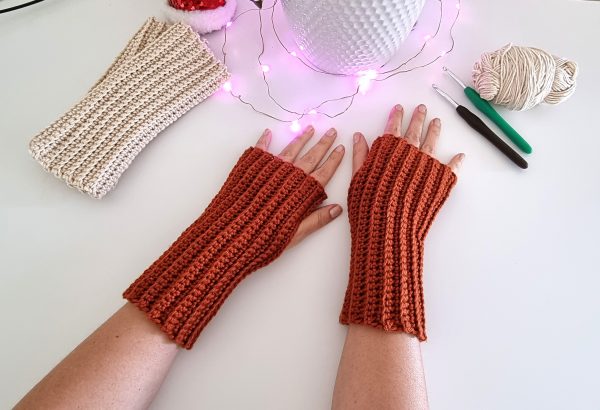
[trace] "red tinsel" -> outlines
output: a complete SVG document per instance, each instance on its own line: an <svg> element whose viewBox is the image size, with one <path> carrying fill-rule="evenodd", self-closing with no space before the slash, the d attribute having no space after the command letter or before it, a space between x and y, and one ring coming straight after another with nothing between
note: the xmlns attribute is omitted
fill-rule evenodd
<svg viewBox="0 0 600 410"><path fill-rule="evenodd" d="M169 0L169 3L173 8L186 11L202 10L206 10L215 9L224 6L227 0Z"/></svg>

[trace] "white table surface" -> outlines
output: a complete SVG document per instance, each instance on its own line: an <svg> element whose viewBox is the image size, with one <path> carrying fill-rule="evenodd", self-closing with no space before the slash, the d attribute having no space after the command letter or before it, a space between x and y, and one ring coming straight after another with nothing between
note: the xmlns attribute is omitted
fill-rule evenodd
<svg viewBox="0 0 600 410"><path fill-rule="evenodd" d="M362 130L372 140L382 128L389 106L401 101L409 110L422 101L445 123L438 156L446 161L456 151L468 154L456 189L429 234L425 262L425 290L429 339L422 347L432 409L599 409L598 372L600 365L600 270L598 263L600 220L600 140L598 130L600 3L589 1L557 0L465 1L455 33L457 48L440 63L377 85L366 96L360 96L348 113L334 120L316 119L319 132L335 125L348 149L353 131ZM124 303L120 292L146 268L207 205L242 150L255 141L264 127L275 130L274 149L280 149L291 137L290 129L257 114L222 92L197 107L160 135L137 158L113 191L100 201L85 196L45 172L27 153L27 141L76 102L99 76L148 16L161 14L162 0L49 0L39 5L0 17L0 351L0 409L11 406L76 345ZM194 350L181 353L152 407L159 409L328 409L345 331L337 320L346 284L350 241L346 215L241 284L202 334ZM495 49L508 42L540 47L579 62L581 69L577 93L564 105L539 107L526 113L502 112L535 148L527 171L519 170L470 129L428 85L435 80L464 104L469 105L459 88L441 73L443 63L468 80L471 66L481 52ZM332 88L349 89L328 79L308 74L272 49L273 74L283 101L300 105L332 96ZM254 17L236 23L231 32L233 81L256 103L267 105L253 59L258 49ZM350 176L349 156L328 188L329 200L344 203ZM433 53L448 45L447 29L442 29ZM21 1L3 0L0 6L9 6ZM219 35L210 37L213 47L221 39ZM313 85L297 88L308 77Z"/></svg>

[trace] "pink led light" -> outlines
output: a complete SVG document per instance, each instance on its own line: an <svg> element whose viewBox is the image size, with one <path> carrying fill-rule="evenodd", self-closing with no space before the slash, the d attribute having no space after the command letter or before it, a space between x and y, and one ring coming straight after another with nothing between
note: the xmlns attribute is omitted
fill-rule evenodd
<svg viewBox="0 0 600 410"><path fill-rule="evenodd" d="M307 113L311 115L316 115L317 113L318 112L314 109L312 109Z"/></svg>
<svg viewBox="0 0 600 410"><path fill-rule="evenodd" d="M226 81L223 85L222 87L224 91L229 92L231 92L232 88L232 85L230 81Z"/></svg>
<svg viewBox="0 0 600 410"><path fill-rule="evenodd" d="M290 126L290 130L295 133L300 131L301 127L301 126L298 120L293 120Z"/></svg>
<svg viewBox="0 0 600 410"><path fill-rule="evenodd" d="M335 99L328 99L322 102L319 105L323 104L329 101L351 98L348 106L341 111L331 116L338 116L344 114L352 105L355 96L359 93L365 94L368 89L372 86L372 81L383 81L389 78L405 72L410 72L433 64L452 50L442 52L438 48L438 56L431 59L431 61L412 67L408 69L400 70L406 63L401 64L397 67L385 71L380 74L374 70L368 70L365 72L357 72L353 74L344 74L344 77L355 77L356 87L353 94ZM249 105L252 110L261 115L285 122L293 129L297 128L304 115L310 114L313 115L313 110L305 111L297 117L299 120L292 121L281 119L275 114L255 108L251 103L245 101L237 88L235 94L232 92L230 94L237 98L243 103ZM297 44L297 52L290 48L277 36L281 47L292 56L297 58L304 62L301 56L306 49L303 45ZM453 45L455 40L452 29L459 19L462 2L461 0L454 0L456 9L458 10L450 26L449 35ZM428 41L433 39L437 36L426 34L421 36L425 37L425 42L422 46L421 49L411 60L422 54L423 50L428 48ZM442 23L442 11L445 3L439 0L440 8L438 30ZM225 59L227 40L226 35L222 45L223 59ZM263 74L267 89L270 87L268 82L271 76ZM323 73L317 68L310 67L310 64L304 63L311 70L318 73ZM269 93L270 99L277 105L281 106L277 99ZM232 90L231 84L226 84L222 88L227 91ZM271 22L275 32L274 13L271 13ZM262 53L258 55L258 65L262 68L261 58ZM265 46L265 40L261 35L261 39L263 50ZM330 116L330 113L317 112L317 114ZM228 22L227 27L229 27L235 20ZM263 71L269 71L269 68Z"/></svg>
<svg viewBox="0 0 600 410"><path fill-rule="evenodd" d="M230 25L234 24L230 21L226 23L226 28L228 28L232 26Z"/></svg>
<svg viewBox="0 0 600 410"><path fill-rule="evenodd" d="M267 65L262 65L262 71L265 73L270 71L270 67Z"/></svg>
<svg viewBox="0 0 600 410"><path fill-rule="evenodd" d="M372 69L357 72L358 77L358 82L359 90L362 94L366 94L366 92L370 89L372 80L377 79L378 72Z"/></svg>

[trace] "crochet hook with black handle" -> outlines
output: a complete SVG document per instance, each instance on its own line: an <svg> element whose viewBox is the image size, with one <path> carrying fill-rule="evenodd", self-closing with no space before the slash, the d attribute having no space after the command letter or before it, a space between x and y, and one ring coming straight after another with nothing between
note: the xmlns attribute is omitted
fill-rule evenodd
<svg viewBox="0 0 600 410"><path fill-rule="evenodd" d="M465 107L459 104L446 93L434 84L431 86L443 97L454 106L457 112L466 123L484 137L513 162L519 167L524 169L528 168L528 162L522 157L489 128L482 120Z"/></svg>
<svg viewBox="0 0 600 410"><path fill-rule="evenodd" d="M532 148L524 138L507 122L500 115L492 106L489 102L481 98L478 92L474 89L465 85L453 72L446 67L442 67L442 70L448 74L453 79L464 89L464 93L468 98L476 107L480 111L496 124L515 145L524 152L528 154L532 153Z"/></svg>

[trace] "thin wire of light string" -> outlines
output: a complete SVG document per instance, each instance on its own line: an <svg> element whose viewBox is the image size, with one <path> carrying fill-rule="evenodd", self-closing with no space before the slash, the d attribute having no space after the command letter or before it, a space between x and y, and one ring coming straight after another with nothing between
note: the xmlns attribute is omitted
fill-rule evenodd
<svg viewBox="0 0 600 410"><path fill-rule="evenodd" d="M270 99L281 109L291 114L298 115L297 121L308 114L305 112L297 112L292 109L284 107L272 94L270 85L267 79L266 71L262 70L262 77L267 89L267 93ZM346 112L350 107L353 102L353 97L359 93L361 87L357 87L355 92L353 94L323 101L320 105L311 109L316 110L325 104L329 102L342 100L350 98L350 102L344 111L339 112L337 115L331 116L325 112L319 112L322 114L332 118L339 116ZM262 13L259 13L259 18L260 26L259 32L261 40L261 51L258 56L258 60L260 68L264 66L262 59L265 51L265 40L262 29L263 29ZM277 0L274 4L277 4Z"/></svg>
<svg viewBox="0 0 600 410"><path fill-rule="evenodd" d="M330 102L339 101L349 99L349 102L345 109L333 115L326 112L317 111L317 113L324 115L330 118L334 118L343 114L351 107L354 101L354 97L359 93L361 87L357 87L354 93L349 95L325 100L310 110L317 110L324 105ZM298 112L283 106L271 93L271 88L265 73L263 70L262 77L267 89L267 93L270 99L282 110L297 116L296 121L303 119L309 112ZM280 122L292 122L295 120L288 120L280 118L258 109L250 102L245 100L241 94L236 94L231 91L229 93L241 102L251 107L254 111ZM262 29L263 25L262 15L259 11L259 33L261 40L261 50L258 56L258 64L262 67L262 57L265 51L265 40ZM225 28L225 40L222 47L224 57L222 61L226 62L226 53L225 49L227 32ZM252 11L258 11L260 10L249 9L235 17L232 22L246 13ZM272 6L262 10L274 9L278 1L276 0Z"/></svg>
<svg viewBox="0 0 600 410"><path fill-rule="evenodd" d="M295 119L284 119L259 109L255 105L249 101L245 100L241 94L235 94L233 90L229 91L230 94L244 104L249 106L252 110L279 122L290 123L300 120L306 116L315 109L316 114L320 114L330 118L334 118L342 115L348 111L352 105L356 96L360 91L360 86L351 94L325 100L316 105L306 112L299 112L285 107L276 99L272 95L270 90L271 88L265 73L263 70L262 74L263 80L267 88L267 93L270 99L282 110L297 116ZM265 47L265 39L263 33L263 23L261 11L272 9L273 11L279 0L275 0L272 6L261 9L250 9L243 12L231 20L232 23L245 14L249 12L259 12L259 33L261 40L261 51L257 59L259 67L263 66L261 58L264 53ZM330 102L341 101L346 99L350 100L344 109L335 114L330 114L324 111L316 111L324 105ZM224 41L222 45L223 61L226 65L227 51L226 53L227 35L227 25L224 31ZM274 29L274 14L272 11L271 16L271 22ZM351 75L341 74L336 74L339 76L349 77ZM279 41L286 51L288 50L283 43ZM318 71L306 64L308 68Z"/></svg>
<svg viewBox="0 0 600 410"><path fill-rule="evenodd" d="M301 58L300 56L296 55L295 59L297 59L304 65L308 68L318 73L341 77L347 77L351 75L340 73L334 73L323 70L315 66ZM274 8L276 4L277 4L279 0L275 0L275 1L271 9L271 21L273 32L274 30L275 37L283 49L289 54L292 52L284 43L281 39L277 30L275 23L274 14L275 10Z"/></svg>
<svg viewBox="0 0 600 410"><path fill-rule="evenodd" d="M419 56L423 51L429 42L436 38L439 33L443 19L443 4L442 0L437 0L440 6L439 17L436 30L423 44L417 53L391 70L380 72L377 75L388 74L401 68ZM274 16L275 6L279 0L275 0L274 5L267 9L271 9L271 21L273 30L276 38L283 49L289 54L292 52L283 42L277 30L274 20ZM339 73L333 73L318 68L296 55L295 57L299 60L308 68L316 72L329 75L344 77L350 77L354 75ZM460 13L460 0L457 2L458 10L455 21L453 23L452 28L458 18L458 14ZM383 68L391 62L391 59L379 67ZM451 41L454 41L453 37Z"/></svg>
<svg viewBox="0 0 600 410"><path fill-rule="evenodd" d="M416 58L422 53L429 42L436 38L439 33L442 24L443 18L443 4L442 0L437 0L440 6L439 13L439 17L437 25L436 30L433 35L426 39L421 47L416 54L404 61L394 68L386 71L382 71L377 74L381 75L384 74L388 74L397 70L398 70L409 63ZM381 65L380 70L390 63L391 60Z"/></svg>
<svg viewBox="0 0 600 410"><path fill-rule="evenodd" d="M286 107L271 94L271 87L265 71L262 69L262 77L266 87L268 98L283 111L296 116L292 119L286 119L269 113L258 108L252 103L244 98L241 94L236 94L230 89L229 93L234 97L257 113L283 123L292 123L300 120L310 114L320 114L330 118L335 118L344 114L350 109L360 91L360 86L351 94L325 100L306 111L302 112ZM384 81L396 75L413 71L432 65L444 56L453 51L455 44L453 30L460 16L461 0L457 0L456 6L457 12L449 30L449 36L451 40L451 47L429 62L404 70L400 70L422 54L426 47L439 33L443 19L443 0L437 0L440 5L440 13L435 33L424 42L418 52L394 68L377 74L390 74L382 78L374 78L373 81ZM275 0L271 6L261 9L250 9L240 13L231 20L231 24L244 15L251 12L259 12L259 34L261 41L261 51L257 58L258 67L263 67L262 57L265 51L265 40L263 32L264 26L262 16L263 11L271 10L271 25L277 41L287 54L293 54L281 39L276 27L274 15L276 6L280 0ZM340 111L334 114L318 110L325 105L331 102L346 100L349 100L347 105ZM316 68L297 55L293 56L309 69L319 73L339 77L353 77L356 75L348 74L332 73ZM227 25L224 30L224 38L222 46L223 62L226 63L227 55ZM379 68L385 67L390 62L388 61Z"/></svg>
<svg viewBox="0 0 600 410"><path fill-rule="evenodd" d="M384 81L399 74L404 73L410 72L419 69L424 68L433 64L443 57L450 53L454 50L455 44L455 40L453 34L453 30L458 20L460 13L461 4L461 0L458 0L456 4L457 4L457 12L455 16L449 29L449 36L451 40L451 46L446 50L441 53L432 60L427 63L413 67L407 70L400 70L392 73L388 75L383 78L377 78L373 81ZM406 61L407 63L415 58L420 54L427 44L430 39L428 39L424 44L419 52L414 56ZM442 15L440 13L440 20L437 31L439 31L442 19ZM405 64L401 64L397 69L401 68ZM386 75L386 72L382 73ZM433 39L434 37L430 38Z"/></svg>

